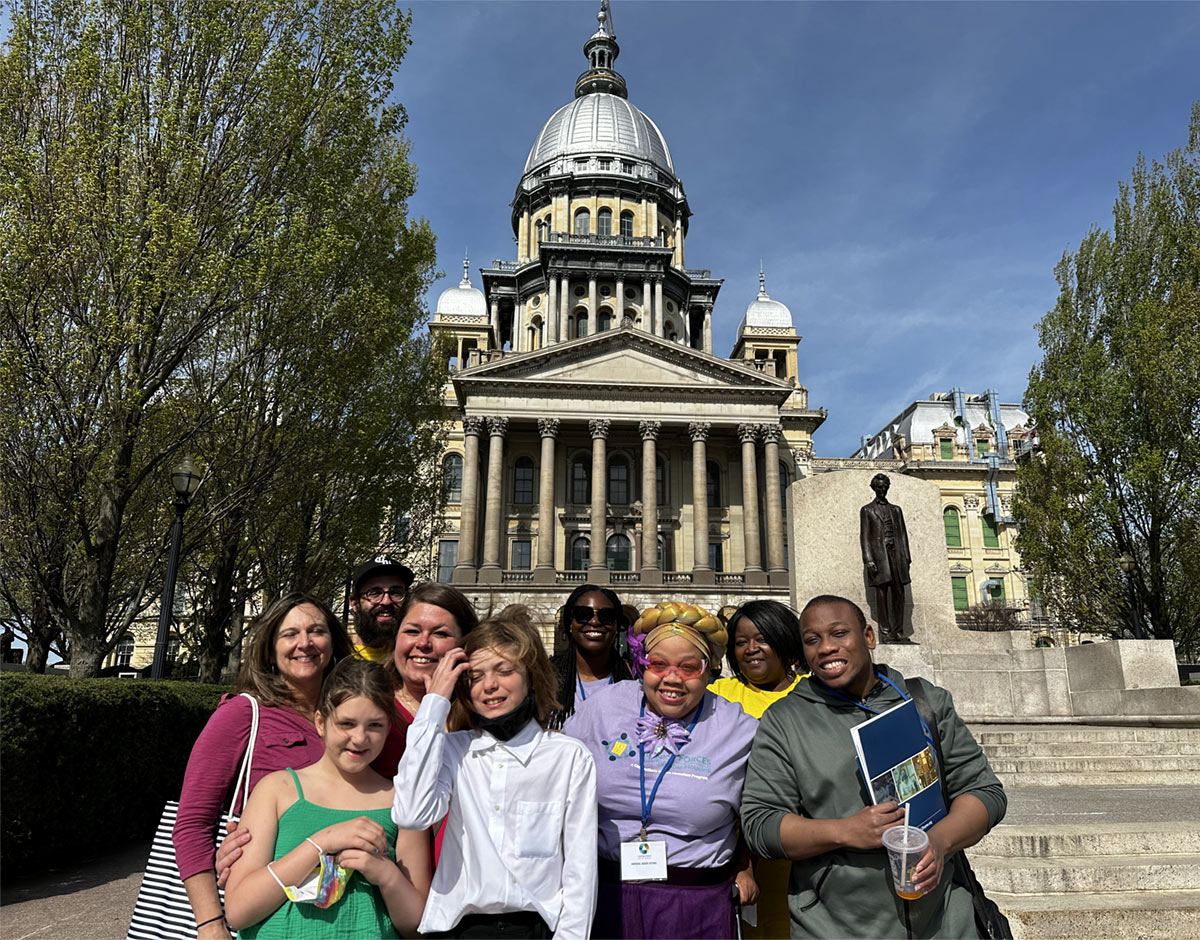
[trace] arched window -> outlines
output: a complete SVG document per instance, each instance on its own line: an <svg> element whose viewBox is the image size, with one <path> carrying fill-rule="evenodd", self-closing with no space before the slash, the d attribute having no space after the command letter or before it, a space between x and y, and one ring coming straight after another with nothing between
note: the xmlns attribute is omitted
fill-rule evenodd
<svg viewBox="0 0 1200 940"><path fill-rule="evenodd" d="M119 667L131 665L132 657L135 646L133 636L125 635L118 642L115 650L116 654L115 664Z"/></svg>
<svg viewBox="0 0 1200 940"><path fill-rule="evenodd" d="M581 309L576 312L574 319L574 332L575 338L580 338L588 335L588 315L586 310Z"/></svg>
<svg viewBox="0 0 1200 940"><path fill-rule="evenodd" d="M665 458L661 455L656 455L656 495L657 505L661 507L667 504L667 467Z"/></svg>
<svg viewBox="0 0 1200 940"><path fill-rule="evenodd" d="M586 570L590 564L590 541L588 537L584 536L578 536L572 544L571 559L571 570Z"/></svg>
<svg viewBox="0 0 1200 940"><path fill-rule="evenodd" d="M590 502L590 458L581 456L574 459L571 468L571 501L576 504L585 504Z"/></svg>
<svg viewBox="0 0 1200 940"><path fill-rule="evenodd" d="M720 472L716 463L708 461L706 465L706 479L707 505L710 507L722 507L720 484Z"/></svg>
<svg viewBox="0 0 1200 940"><path fill-rule="evenodd" d="M996 524L994 520L991 516L985 514L980 517L983 536L983 544L985 548L999 548L999 532Z"/></svg>
<svg viewBox="0 0 1200 940"><path fill-rule="evenodd" d="M608 208L600 208L597 214L597 234L601 236L610 236L613 234L612 229L612 210Z"/></svg>
<svg viewBox="0 0 1200 940"><path fill-rule="evenodd" d="M588 209L582 209L577 210L574 216L574 224L573 233L576 235L590 235L590 213Z"/></svg>
<svg viewBox="0 0 1200 940"><path fill-rule="evenodd" d="M448 454L443 462L443 483L445 498L448 503L461 503L462 499L463 473L463 460L460 454Z"/></svg>
<svg viewBox="0 0 1200 940"><path fill-rule="evenodd" d="M543 320L539 317L535 317L530 323L527 329L527 333L528 343L526 348L531 351L541 349L544 344L544 327Z"/></svg>
<svg viewBox="0 0 1200 940"><path fill-rule="evenodd" d="M608 490L608 502L617 505L628 505L630 501L629 480L629 464L624 458L619 457L611 459L609 465Z"/></svg>
<svg viewBox="0 0 1200 940"><path fill-rule="evenodd" d="M605 307L600 310L597 322L597 332L602 332L612 329L612 323L613 315L611 309Z"/></svg>
<svg viewBox="0 0 1200 940"><path fill-rule="evenodd" d="M787 466L783 461L779 461L779 480L781 493L787 494L786 493L790 478Z"/></svg>
<svg viewBox="0 0 1200 940"><path fill-rule="evenodd" d="M606 549L606 562L608 570L617 571L630 571L630 542L624 535L613 535L608 539Z"/></svg>
<svg viewBox="0 0 1200 940"><path fill-rule="evenodd" d="M543 224L540 220L536 222L535 230L536 228L536 242L540 244L543 240Z"/></svg>
<svg viewBox="0 0 1200 940"><path fill-rule="evenodd" d="M960 519L959 513L955 507L947 507L943 513L943 518L945 539L947 547L962 547Z"/></svg>
<svg viewBox="0 0 1200 940"><path fill-rule="evenodd" d="M629 238L633 237L633 233L634 215L632 211L625 210L620 214L620 235Z"/></svg>
<svg viewBox="0 0 1200 940"><path fill-rule="evenodd" d="M521 505L529 505L533 503L534 483L534 465L531 458L524 456L516 460L514 466L513 489L513 503Z"/></svg>

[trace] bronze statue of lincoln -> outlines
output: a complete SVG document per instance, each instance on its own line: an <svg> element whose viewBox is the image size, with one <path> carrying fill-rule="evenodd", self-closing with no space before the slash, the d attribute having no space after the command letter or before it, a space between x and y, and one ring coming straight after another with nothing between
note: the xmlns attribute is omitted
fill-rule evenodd
<svg viewBox="0 0 1200 940"><path fill-rule="evenodd" d="M872 478L870 485L877 497L860 509L860 543L867 580L874 589L875 610L884 642L897 642L903 640L905 586L911 582L910 572L911 556L903 514L900 508L888 502L886 495L890 487L890 478L880 472Z"/></svg>

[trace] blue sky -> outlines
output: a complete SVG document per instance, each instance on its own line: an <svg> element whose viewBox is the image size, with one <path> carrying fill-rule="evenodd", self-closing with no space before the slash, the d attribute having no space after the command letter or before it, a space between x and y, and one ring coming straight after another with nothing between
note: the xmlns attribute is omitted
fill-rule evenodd
<svg viewBox="0 0 1200 940"><path fill-rule="evenodd" d="M771 297L788 304L800 335L799 370L813 405L830 411L815 439L818 456L846 456L914 399L959 385L971 393L995 387L1005 401L1020 401L1039 353L1034 326L1057 297L1053 266L1094 224L1109 227L1118 181L1126 179L1139 151L1156 158L1185 143L1191 101L1200 96L1200 3L956 3L614 2L613 18L630 100L659 124L692 207L686 262L725 279L714 315L714 353L728 356L739 320L756 293L760 258ZM473 283L492 258L515 259L509 206L530 146L547 117L572 98L575 78L585 67L581 44L595 30L598 1L485 2L413 2L413 45L396 77L396 97L405 104L419 184L409 211L429 219L438 237L439 266L447 275L429 291L429 305L461 276L462 251L470 251Z"/></svg>

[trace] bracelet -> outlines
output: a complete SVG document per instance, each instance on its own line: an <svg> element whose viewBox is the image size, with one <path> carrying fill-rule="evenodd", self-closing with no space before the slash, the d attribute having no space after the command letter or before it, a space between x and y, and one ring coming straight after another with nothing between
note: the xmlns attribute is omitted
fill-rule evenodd
<svg viewBox="0 0 1200 940"><path fill-rule="evenodd" d="M306 837L305 841L311 844L318 851L319 855L323 856L326 854L324 851L313 839Z"/></svg>
<svg viewBox="0 0 1200 940"><path fill-rule="evenodd" d="M205 921L201 923L197 924L197 929L204 926L217 921L224 921L224 915L220 914Z"/></svg>

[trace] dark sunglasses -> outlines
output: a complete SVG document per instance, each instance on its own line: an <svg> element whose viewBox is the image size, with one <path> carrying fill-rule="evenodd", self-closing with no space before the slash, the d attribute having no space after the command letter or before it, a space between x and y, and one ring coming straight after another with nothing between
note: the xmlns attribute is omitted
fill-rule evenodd
<svg viewBox="0 0 1200 940"><path fill-rule="evenodd" d="M576 605L569 610L569 616L572 621L581 624L588 624L594 619L603 626L611 626L617 623L618 617L618 610L611 608L602 608L598 609L583 605Z"/></svg>

